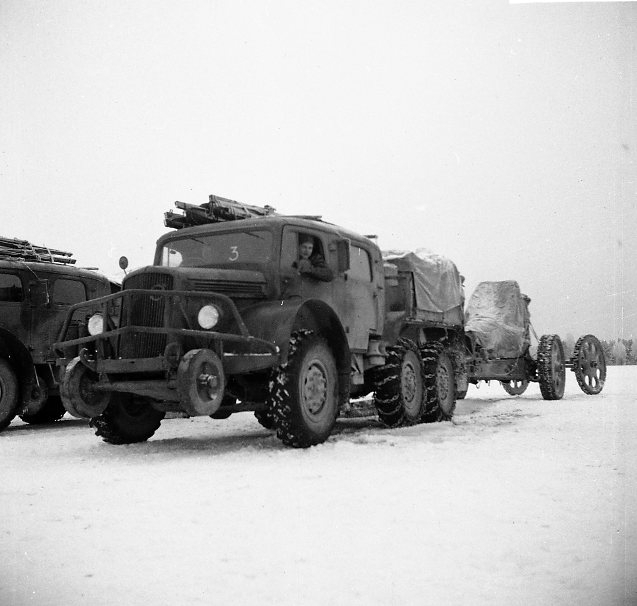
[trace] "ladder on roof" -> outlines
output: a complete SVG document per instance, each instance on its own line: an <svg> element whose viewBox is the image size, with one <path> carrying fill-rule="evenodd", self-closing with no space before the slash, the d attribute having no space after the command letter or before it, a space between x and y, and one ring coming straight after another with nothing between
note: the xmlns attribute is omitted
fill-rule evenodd
<svg viewBox="0 0 637 606"><path fill-rule="evenodd" d="M269 205L261 206L249 205L211 194L208 203L197 205L176 201L175 206L184 212L166 211L164 222L166 227L177 229L213 223L238 220L271 215L275 214L275 209Z"/></svg>
<svg viewBox="0 0 637 606"><path fill-rule="evenodd" d="M72 258L72 253L46 247L34 245L28 241L24 240L4 238L0 236L0 259L50 263L59 264L75 264L76 260Z"/></svg>

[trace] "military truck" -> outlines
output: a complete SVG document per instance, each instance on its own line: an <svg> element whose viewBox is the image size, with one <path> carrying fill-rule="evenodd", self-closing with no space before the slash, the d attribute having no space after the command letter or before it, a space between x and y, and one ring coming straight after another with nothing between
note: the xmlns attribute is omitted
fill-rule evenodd
<svg viewBox="0 0 637 606"><path fill-rule="evenodd" d="M132 271L124 278L121 292L72 306L56 347L65 370L61 392L65 409L73 416L89 419L98 436L113 444L139 442L153 436L167 412L223 419L236 412L252 411L262 426L273 429L286 446L307 447L326 441L340 412L347 412L351 399L374 392L373 402L383 423L394 426L449 419L453 413L457 386L455 369L463 343L462 285L459 273L451 262L433 256L424 261L416 255L383 254L373 238L360 235L315 217L279 215L270 206L258 207L211 195L208 202L197 206L176 201L177 210L165 213L165 225L174 230L159 237L153 265ZM318 279L300 269L298 246L310 237L314 254L329 275ZM71 335L73 326L81 326L88 336ZM438 272L440 279L428 279L429 269Z"/></svg>
<svg viewBox="0 0 637 606"><path fill-rule="evenodd" d="M480 381L500 381L503 388L511 396L523 395L531 381L539 383L541 394L545 400L558 400L563 398L566 380L566 369L570 368L583 392L589 395L599 394L603 389L606 377L606 364L602 346L598 339L590 333L577 339L571 358L566 359L562 342L558 334L546 334L538 338L531 324L529 308L530 298L521 292L519 284L513 280L487 281L479 283L468 301L465 313L465 350L460 368L466 373L468 382L478 385ZM537 350L534 355L531 348L531 336L537 340ZM466 397L466 389L461 389L456 396L460 399Z"/></svg>
<svg viewBox="0 0 637 606"><path fill-rule="evenodd" d="M70 306L81 301L109 294L119 287L93 270L77 268L71 253L34 245L27 241L0 237L0 430L6 428L17 415L27 423L36 424L51 423L61 418L66 413L59 396L59 369L51 346L58 336ZM69 334L79 335L77 323L66 327Z"/></svg>

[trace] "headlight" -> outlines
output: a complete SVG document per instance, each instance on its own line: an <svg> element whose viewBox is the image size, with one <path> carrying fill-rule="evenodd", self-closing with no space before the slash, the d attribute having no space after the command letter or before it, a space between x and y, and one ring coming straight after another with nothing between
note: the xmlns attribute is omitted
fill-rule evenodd
<svg viewBox="0 0 637 606"><path fill-rule="evenodd" d="M220 316L220 312L218 308L214 305L206 305L201 308L198 314L198 322L200 326L204 329L209 329L213 327L218 323Z"/></svg>
<svg viewBox="0 0 637 606"><path fill-rule="evenodd" d="M97 313L90 317L88 324L88 331L91 336L95 336L104 332L104 321L103 317L101 313Z"/></svg>

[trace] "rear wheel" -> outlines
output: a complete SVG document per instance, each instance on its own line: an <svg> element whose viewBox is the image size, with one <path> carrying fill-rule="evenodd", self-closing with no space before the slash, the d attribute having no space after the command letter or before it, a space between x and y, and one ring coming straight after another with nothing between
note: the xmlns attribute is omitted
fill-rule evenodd
<svg viewBox="0 0 637 606"><path fill-rule="evenodd" d="M501 380L501 384L503 388L509 395L513 396L517 396L523 394L526 390L529 384L529 380L512 380L507 382Z"/></svg>
<svg viewBox="0 0 637 606"><path fill-rule="evenodd" d="M104 441L113 444L125 444L141 442L149 439L159 427L166 412L156 410L152 405L151 399L131 394L122 394L113 393L110 403L101 415L91 419L90 426L96 429L95 435L101 436Z"/></svg>
<svg viewBox="0 0 637 606"><path fill-rule="evenodd" d="M545 400L558 400L563 397L565 386L565 363L562 343L558 335L543 335L540 339L537 352L537 369L540 388L542 395Z"/></svg>
<svg viewBox="0 0 637 606"><path fill-rule="evenodd" d="M323 338L312 334L311 331L303 330L292 334L287 362L280 367L270 383L269 408L272 412L273 425L277 432L277 437L289 446L304 448L324 442L330 435L335 422L338 410L338 378L336 364L331 350Z"/></svg>
<svg viewBox="0 0 637 606"><path fill-rule="evenodd" d="M452 361L440 343L427 343L420 349L424 366L425 385L427 392L427 399L426 410L422 420L426 422L432 422L450 420L453 416L456 403L455 373Z"/></svg>
<svg viewBox="0 0 637 606"><path fill-rule="evenodd" d="M406 339L400 339L396 345L387 349L388 354L385 365L377 369L375 373L375 386L374 403L381 421L388 426L410 425L420 422L424 414L426 404L423 363L417 346L413 341Z"/></svg>
<svg viewBox="0 0 637 606"><path fill-rule="evenodd" d="M573 357L573 368L578 384L584 393L591 395L599 394L602 390L605 382L606 374L606 364L603 349L598 339L592 335L586 335L578 339L574 348Z"/></svg>
<svg viewBox="0 0 637 606"><path fill-rule="evenodd" d="M19 404L17 379L15 373L12 368L6 360L0 358L0 430L8 426L16 415Z"/></svg>

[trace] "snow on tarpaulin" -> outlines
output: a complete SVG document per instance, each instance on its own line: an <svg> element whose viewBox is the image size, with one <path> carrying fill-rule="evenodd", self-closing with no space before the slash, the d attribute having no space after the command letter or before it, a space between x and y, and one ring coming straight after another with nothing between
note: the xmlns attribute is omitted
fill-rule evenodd
<svg viewBox="0 0 637 606"><path fill-rule="evenodd" d="M482 346L489 358L513 358L524 354L530 343L529 330L530 314L528 308L529 297L521 293L519 285L515 280L495 282L481 282L476 288L468 302L465 314L465 330L474 334L478 343Z"/></svg>
<svg viewBox="0 0 637 606"><path fill-rule="evenodd" d="M394 265L401 271L408 271L413 272L417 308L421 310L445 313L464 304L463 280L456 266L450 259L423 249L419 249L415 252L391 250L383 252L383 260Z"/></svg>

